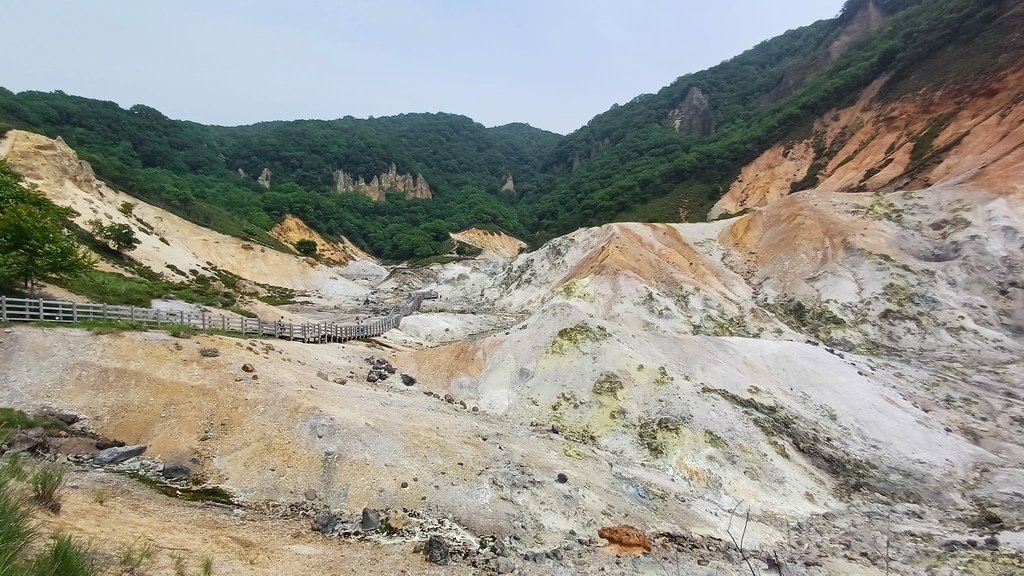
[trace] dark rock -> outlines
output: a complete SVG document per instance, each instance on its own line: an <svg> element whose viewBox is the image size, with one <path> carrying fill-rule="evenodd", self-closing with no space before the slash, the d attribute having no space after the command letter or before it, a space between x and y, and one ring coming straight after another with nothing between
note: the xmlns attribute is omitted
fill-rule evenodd
<svg viewBox="0 0 1024 576"><path fill-rule="evenodd" d="M564 473L559 473L556 477L556 482L562 484L564 484L568 482L568 478L566 474Z"/></svg>
<svg viewBox="0 0 1024 576"><path fill-rule="evenodd" d="M552 559L560 562L564 559L564 555L563 551L559 548L555 548L548 552L548 556Z"/></svg>
<svg viewBox="0 0 1024 576"><path fill-rule="evenodd" d="M34 429L21 430L14 433L6 442L8 451L13 452L27 452L32 451L45 445L46 439L45 431L41 428L32 428Z"/></svg>
<svg viewBox="0 0 1024 576"><path fill-rule="evenodd" d="M324 381L329 381L329 377L326 373L322 371L318 371L316 374L318 378L319 378Z"/></svg>
<svg viewBox="0 0 1024 576"><path fill-rule="evenodd" d="M142 454L146 451L147 446L143 445L132 445L134 446L113 447L102 450L95 455L93 462L98 465L110 465L119 463Z"/></svg>
<svg viewBox="0 0 1024 576"><path fill-rule="evenodd" d="M313 523L313 530L325 534L331 534L337 525L338 519L335 515L325 510L316 516Z"/></svg>
<svg viewBox="0 0 1024 576"><path fill-rule="evenodd" d="M968 539L965 541L967 545L975 549L978 545L978 541L974 539Z"/></svg>
<svg viewBox="0 0 1024 576"><path fill-rule="evenodd" d="M179 463L165 463L160 473L164 478L171 479L188 479L191 475L191 469L186 465Z"/></svg>
<svg viewBox="0 0 1024 576"><path fill-rule="evenodd" d="M515 571L515 565L514 561L510 558L506 557L499 557L496 562L495 567L497 574L509 574Z"/></svg>
<svg viewBox="0 0 1024 576"><path fill-rule="evenodd" d="M378 377L375 372L371 371L367 376L366 380L368 381L366 382L374 383L378 381Z"/></svg>
<svg viewBox="0 0 1024 576"><path fill-rule="evenodd" d="M82 420L84 416L72 412L51 407L46 407L39 411L37 415L41 416L51 418L59 421L66 425L72 425Z"/></svg>
<svg viewBox="0 0 1024 576"><path fill-rule="evenodd" d="M389 363L386 363L383 367L383 371L390 375L396 373L397 371L395 367Z"/></svg>
<svg viewBox="0 0 1024 576"><path fill-rule="evenodd" d="M450 404L454 404L455 403L455 399L453 395L449 393L444 395L444 401Z"/></svg>
<svg viewBox="0 0 1024 576"><path fill-rule="evenodd" d="M401 376L402 383L407 386L412 386L418 383L416 379L410 375L402 373Z"/></svg>
<svg viewBox="0 0 1024 576"><path fill-rule="evenodd" d="M472 412L476 413L479 412L479 407L477 406L473 406L472 408Z"/></svg>
<svg viewBox="0 0 1024 576"><path fill-rule="evenodd" d="M464 400L461 400L457 403L464 409L468 408L467 407L467 405Z"/></svg>
<svg viewBox="0 0 1024 576"><path fill-rule="evenodd" d="M377 510L369 508L364 508L362 511L362 516L360 525L363 530L377 530L380 525L380 516Z"/></svg>
<svg viewBox="0 0 1024 576"><path fill-rule="evenodd" d="M244 372L251 373L255 371L255 367L252 364L246 363L241 366L241 370Z"/></svg>
<svg viewBox="0 0 1024 576"><path fill-rule="evenodd" d="M494 542L492 547L494 552L497 556L504 557L509 556L509 552L507 546L503 540L499 539Z"/></svg>
<svg viewBox="0 0 1024 576"><path fill-rule="evenodd" d="M984 539L984 543L987 547L991 549L995 549L999 547L1000 543L998 538L994 535L990 535Z"/></svg>
<svg viewBox="0 0 1024 576"><path fill-rule="evenodd" d="M317 491L314 489L307 489L304 493L304 498L309 501L313 501L317 499L318 495Z"/></svg>
<svg viewBox="0 0 1024 576"><path fill-rule="evenodd" d="M408 488L409 484L407 481L403 481L401 484L401 488Z"/></svg>
<svg viewBox="0 0 1024 576"><path fill-rule="evenodd" d="M200 355L204 357L215 357L219 356L219 350L211 347L212 348L201 348L199 351Z"/></svg>
<svg viewBox="0 0 1024 576"><path fill-rule="evenodd" d="M447 565L450 560L450 552L449 545L441 535L431 535L428 539L426 547L429 561L434 564L439 565Z"/></svg>
<svg viewBox="0 0 1024 576"><path fill-rule="evenodd" d="M333 382L340 385L346 385L347 383L347 379L338 377L333 379Z"/></svg>

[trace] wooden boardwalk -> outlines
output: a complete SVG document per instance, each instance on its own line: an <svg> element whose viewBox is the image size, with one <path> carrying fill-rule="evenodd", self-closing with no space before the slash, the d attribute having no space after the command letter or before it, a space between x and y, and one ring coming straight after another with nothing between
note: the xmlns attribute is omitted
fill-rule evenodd
<svg viewBox="0 0 1024 576"><path fill-rule="evenodd" d="M312 343L342 342L381 335L390 330L398 327L402 319L418 310L423 301L439 297L432 291L414 292L401 307L393 308L386 316L370 318L365 321L350 323L323 322L298 324L264 319L229 316L223 314L191 313L97 303L81 303L0 296L0 321L8 321L77 323L88 321L107 321L139 323L160 328L176 326L183 326L202 331L238 333L244 336L277 338Z"/></svg>

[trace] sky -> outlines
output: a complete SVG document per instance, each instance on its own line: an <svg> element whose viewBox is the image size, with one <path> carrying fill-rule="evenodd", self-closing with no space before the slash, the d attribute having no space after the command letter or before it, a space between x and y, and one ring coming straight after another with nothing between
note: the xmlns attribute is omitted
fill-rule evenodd
<svg viewBox="0 0 1024 576"><path fill-rule="evenodd" d="M0 85L13 91L52 90L129 105L146 104L173 118L222 125L247 124L267 120L383 116L411 112L446 112L466 115L489 127L519 121L560 133L570 133L616 103L622 104L643 93L654 92L684 74L708 68L782 32L839 14L843 0L358 0L292 0L185 0L163 1L117 0L4 0L4 30L0 37Z"/></svg>

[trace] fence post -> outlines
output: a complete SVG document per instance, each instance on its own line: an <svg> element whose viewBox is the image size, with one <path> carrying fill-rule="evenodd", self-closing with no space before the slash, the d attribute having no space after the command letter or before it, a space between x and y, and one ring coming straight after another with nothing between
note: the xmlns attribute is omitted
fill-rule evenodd
<svg viewBox="0 0 1024 576"><path fill-rule="evenodd" d="M226 332L227 330L226 322L226 318L222 313L221 318L221 330Z"/></svg>
<svg viewBox="0 0 1024 576"><path fill-rule="evenodd" d="M133 304L131 307L130 305L130 318L133 323L135 320L135 308Z"/></svg>
<svg viewBox="0 0 1024 576"><path fill-rule="evenodd" d="M6 296L0 295L0 317L4 323L7 321L7 307Z"/></svg>
<svg viewBox="0 0 1024 576"><path fill-rule="evenodd" d="M258 317L257 322L258 330L261 337L263 334L262 319ZM244 320L243 322L243 329L244 327Z"/></svg>
<svg viewBox="0 0 1024 576"><path fill-rule="evenodd" d="M201 310L201 318L200 316L201 324L201 329L205 331L207 327L206 322L206 312L205 310Z"/></svg>
<svg viewBox="0 0 1024 576"><path fill-rule="evenodd" d="M158 327L161 326L161 310L157 309L155 312L156 323Z"/></svg>
<svg viewBox="0 0 1024 576"><path fill-rule="evenodd" d="M243 337L246 335L246 319L245 317L241 317L240 321L241 333Z"/></svg>
<svg viewBox="0 0 1024 576"><path fill-rule="evenodd" d="M77 302L73 302L72 305L72 310L73 322L78 322L78 306Z"/></svg>
<svg viewBox="0 0 1024 576"><path fill-rule="evenodd" d="M40 320L44 320L43 305L43 300L41 297L38 301L39 311L39 318Z"/></svg>

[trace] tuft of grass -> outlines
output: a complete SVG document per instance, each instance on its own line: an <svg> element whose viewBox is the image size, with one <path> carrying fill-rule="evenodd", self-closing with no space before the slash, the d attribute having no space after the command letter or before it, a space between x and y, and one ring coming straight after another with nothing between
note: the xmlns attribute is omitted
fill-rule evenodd
<svg viewBox="0 0 1024 576"><path fill-rule="evenodd" d="M104 488L100 487L93 490L92 493L92 498L93 502L101 506L105 505L105 504L109 499L110 495L109 491Z"/></svg>
<svg viewBox="0 0 1024 576"><path fill-rule="evenodd" d="M63 466L49 463L37 467L33 472L29 480L34 500L54 512L59 512L60 506L61 493L66 482L67 470Z"/></svg>
<svg viewBox="0 0 1024 576"><path fill-rule="evenodd" d="M204 557L201 570L201 576L212 576L213 572L213 559L210 557Z"/></svg>
<svg viewBox="0 0 1024 576"><path fill-rule="evenodd" d="M25 468L23 454L19 453L12 453L0 460L0 482L7 481L21 481L27 479L27 472Z"/></svg>
<svg viewBox="0 0 1024 576"><path fill-rule="evenodd" d="M143 573L144 569L154 561L156 553L156 549L148 542L136 542L131 544L122 545L118 551L117 556L117 563L123 574L137 575Z"/></svg>
<svg viewBox="0 0 1024 576"><path fill-rule="evenodd" d="M0 479L0 567L18 566L23 553L35 537L35 533L30 523L30 514L27 508L11 492L9 481Z"/></svg>
<svg viewBox="0 0 1024 576"><path fill-rule="evenodd" d="M93 556L88 547L78 544L69 535L59 535L55 539L50 549L35 558L32 568L31 574L42 576L58 575L63 576L90 576L98 573L99 571Z"/></svg>
<svg viewBox="0 0 1024 576"><path fill-rule="evenodd" d="M62 535L57 537L49 547L42 550L33 558L27 553L33 548L38 536L31 521L31 511L24 501L13 495L9 481L0 479L0 574L7 576L94 576L100 573L89 549L73 541L70 537Z"/></svg>

